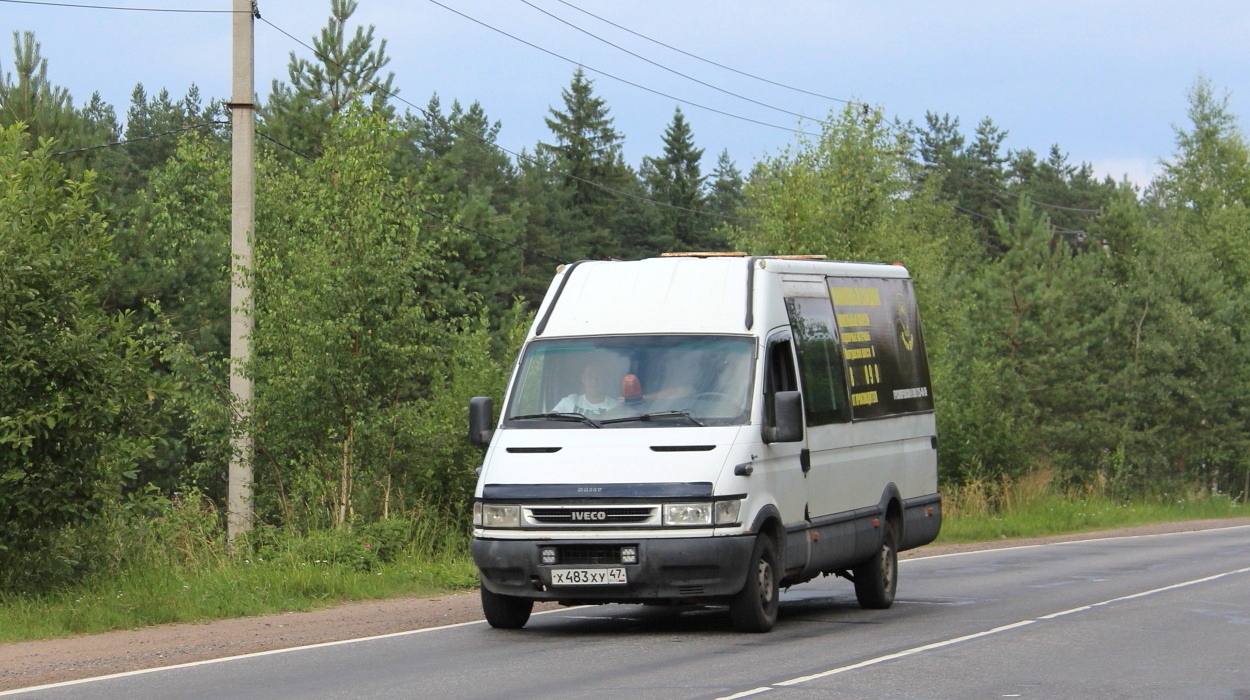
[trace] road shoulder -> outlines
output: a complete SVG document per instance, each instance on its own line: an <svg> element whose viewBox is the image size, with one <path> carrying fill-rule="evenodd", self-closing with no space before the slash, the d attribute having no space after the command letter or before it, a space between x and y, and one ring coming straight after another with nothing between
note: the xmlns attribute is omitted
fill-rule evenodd
<svg viewBox="0 0 1250 700"><path fill-rule="evenodd" d="M0 644L0 691L212 659L428 628L481 620L481 611L476 591L433 598L411 598L347 603L325 610L236 619L199 624L180 624L40 641ZM1154 525L1074 535L963 544L931 545L899 555L902 559L1021 546L1114 537L1150 535L1250 525L1250 517Z"/></svg>

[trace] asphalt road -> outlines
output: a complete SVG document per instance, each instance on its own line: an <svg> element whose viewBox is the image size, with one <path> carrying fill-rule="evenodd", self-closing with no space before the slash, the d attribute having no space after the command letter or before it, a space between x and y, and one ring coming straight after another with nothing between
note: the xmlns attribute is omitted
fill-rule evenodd
<svg viewBox="0 0 1250 700"><path fill-rule="evenodd" d="M577 608L535 615L523 631L499 631L477 623L217 661L17 692L23 698L90 698L128 700L152 698L446 698L624 700L659 698L757 698L768 700L867 698L1129 698L1250 700L1250 527L1054 544L914 559L902 562L898 599L888 611L859 610L849 582L827 577L786 591L779 623L770 635L733 633L726 611L713 609L674 610L628 606Z"/></svg>

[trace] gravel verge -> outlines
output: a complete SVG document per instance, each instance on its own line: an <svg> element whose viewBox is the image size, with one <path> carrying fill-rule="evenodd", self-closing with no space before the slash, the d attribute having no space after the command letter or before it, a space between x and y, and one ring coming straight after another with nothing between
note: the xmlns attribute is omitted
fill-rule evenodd
<svg viewBox="0 0 1250 700"><path fill-rule="evenodd" d="M28 642L0 644L0 691L225 657L475 621L482 619L477 592L430 597L347 603L323 610L217 621L199 624L180 624ZM901 554L903 559L1034 544L1166 533L1250 525L1250 518L1160 524L1084 534L952 545L931 545ZM540 604L537 609L551 609L555 604Z"/></svg>

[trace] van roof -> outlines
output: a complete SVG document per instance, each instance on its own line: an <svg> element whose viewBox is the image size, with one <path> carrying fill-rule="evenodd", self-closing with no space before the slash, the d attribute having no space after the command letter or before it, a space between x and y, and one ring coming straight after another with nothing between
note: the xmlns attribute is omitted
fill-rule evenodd
<svg viewBox="0 0 1250 700"><path fill-rule="evenodd" d="M730 252L711 251L707 252L671 252L661 253L660 258L683 257L694 257L698 258L721 257L749 257L749 254L742 252ZM781 259L810 260L827 260L827 256L820 254L798 254L794 255L785 255L757 256Z"/></svg>
<svg viewBox="0 0 1250 700"><path fill-rule="evenodd" d="M836 262L803 257L683 254L635 261L584 261L561 267L541 307L535 327L543 337L643 333L747 333L748 278L755 277L758 290L762 273L814 274L836 276L907 278L907 269L890 264Z"/></svg>

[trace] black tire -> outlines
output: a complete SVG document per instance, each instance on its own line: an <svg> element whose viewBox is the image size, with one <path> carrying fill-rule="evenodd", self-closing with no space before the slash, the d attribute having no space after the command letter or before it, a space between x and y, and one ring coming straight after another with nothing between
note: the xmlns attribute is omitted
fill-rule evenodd
<svg viewBox="0 0 1250 700"><path fill-rule="evenodd" d="M779 576L776 547L771 538L765 534L759 534L756 539L746 581L742 590L730 601L730 612L734 627L737 631L757 633L769 632L777 620L779 601Z"/></svg>
<svg viewBox="0 0 1250 700"><path fill-rule="evenodd" d="M493 627L501 629L520 629L526 624L532 612L533 606L532 599L493 593L483 585L480 589L483 612L488 623Z"/></svg>
<svg viewBox="0 0 1250 700"><path fill-rule="evenodd" d="M854 583L857 600L861 607L867 609L888 609L894 602L897 585L898 571L896 528L893 523L887 522L881 547L873 558L853 569Z"/></svg>

